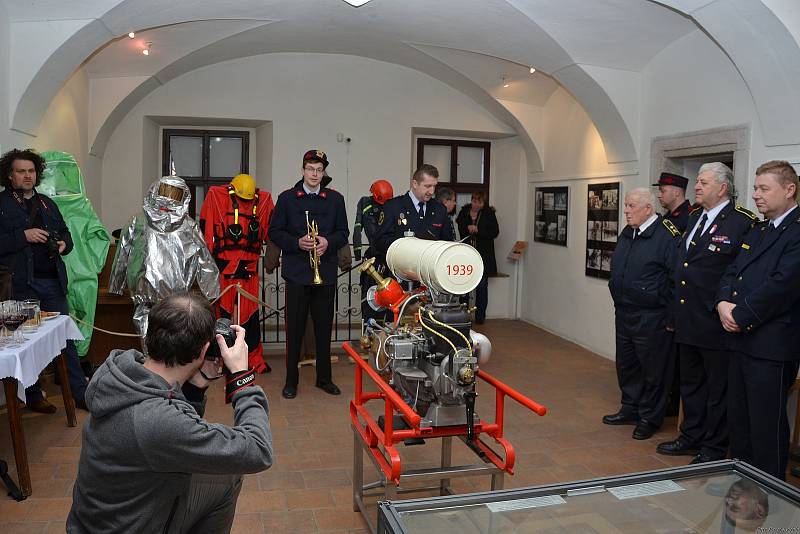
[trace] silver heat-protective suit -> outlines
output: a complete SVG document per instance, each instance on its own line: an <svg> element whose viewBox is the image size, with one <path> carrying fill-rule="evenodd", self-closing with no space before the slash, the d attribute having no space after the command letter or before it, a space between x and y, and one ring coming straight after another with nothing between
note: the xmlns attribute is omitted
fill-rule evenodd
<svg viewBox="0 0 800 534"><path fill-rule="evenodd" d="M188 291L196 280L205 298L214 299L219 295L219 271L207 247L196 223L187 213L192 198L188 187L182 178L166 176L153 183L144 199L142 213L134 215L119 241L109 280L109 293L121 295L126 282L135 306L133 322L142 338L146 333L150 308L164 298L174 293Z"/></svg>

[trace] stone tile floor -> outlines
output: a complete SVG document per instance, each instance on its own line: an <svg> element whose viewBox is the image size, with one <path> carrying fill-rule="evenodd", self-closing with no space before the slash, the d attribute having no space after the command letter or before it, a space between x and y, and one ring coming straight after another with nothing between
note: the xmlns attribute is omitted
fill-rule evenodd
<svg viewBox="0 0 800 534"><path fill-rule="evenodd" d="M601 424L601 415L617 411L619 398L613 362L533 326L517 321L490 320L479 329L491 338L495 350L485 370L550 409L542 418L507 400L506 435L517 451L516 474L505 478L505 488L563 482L687 464L688 457L671 458L655 454L656 443L676 436L676 418L668 418L660 431L648 441L632 440L630 426L612 427ZM267 356L275 371L257 378L269 396L276 462L270 470L246 477L238 504L233 532L251 534L255 532L367 532L367 527L360 514L352 511L352 471L353 441L348 406L354 387L354 366L342 357L334 366L334 379L344 394L334 398L314 387L314 367L303 367L298 397L289 401L280 396L284 375L282 355ZM50 386L51 398L61 409L53 416L24 412L24 423L33 485L33 495L19 504L3 493L0 497L0 531L5 534L63 532L80 453L80 427L88 414L79 410L79 427L67 428L58 390ZM429 439L427 445L403 448L404 465L432 468L439 457L439 441ZM230 423L233 415L224 403L220 387L211 388L206 416L209 420ZM0 457L9 461L11 474L16 479L7 421L4 412L0 417ZM494 418L494 395L483 383L475 410L486 419ZM458 493L489 490L489 477L457 480L452 484ZM475 463L475 456L459 442L454 442L454 462ZM365 457L366 480L377 479Z"/></svg>

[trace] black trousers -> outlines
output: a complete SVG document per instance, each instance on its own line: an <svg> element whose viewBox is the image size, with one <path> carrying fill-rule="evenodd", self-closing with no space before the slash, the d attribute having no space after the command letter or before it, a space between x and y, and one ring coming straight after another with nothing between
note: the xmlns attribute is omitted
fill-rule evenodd
<svg viewBox="0 0 800 534"><path fill-rule="evenodd" d="M797 376L799 361L778 361L759 358L739 352L730 352L728 412L731 457L742 460L784 481L788 461L789 429L786 406L789 389Z"/></svg>
<svg viewBox="0 0 800 534"><path fill-rule="evenodd" d="M286 282L286 302L285 315L286 321L287 347L286 364L287 368L286 385L296 388L299 380L298 366L300 357L300 350L306 326L307 318L310 311L314 327L316 346L316 382L323 384L331 382L330 342L331 337L336 285L307 285L294 284Z"/></svg>
<svg viewBox="0 0 800 534"><path fill-rule="evenodd" d="M638 309L622 309L618 308L615 315L616 337L616 367L619 385L622 395L622 413L635 416L657 427L662 424L666 407L667 396L674 368L674 360L671 356L673 333L666 331L666 314L660 310Z"/></svg>
<svg viewBox="0 0 800 534"><path fill-rule="evenodd" d="M728 372L730 353L725 351L707 349L691 345L679 344L681 397L684 404L684 418L680 428L681 435L687 444L697 445L703 454L715 459L722 459L727 455L728 445L727 399L728 391Z"/></svg>

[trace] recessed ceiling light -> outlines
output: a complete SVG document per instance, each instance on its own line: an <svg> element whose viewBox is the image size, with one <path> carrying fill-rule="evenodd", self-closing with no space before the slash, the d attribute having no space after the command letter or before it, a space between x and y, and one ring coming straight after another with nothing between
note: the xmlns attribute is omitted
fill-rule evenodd
<svg viewBox="0 0 800 534"><path fill-rule="evenodd" d="M135 32L132 31L128 33L128 37L131 39L134 39L135 37Z"/></svg>
<svg viewBox="0 0 800 534"><path fill-rule="evenodd" d="M508 88L510 85L509 81L508 83L505 76L503 77L501 77L501 78L503 85L504 88Z"/></svg>
<svg viewBox="0 0 800 534"><path fill-rule="evenodd" d="M355 7L359 7L369 2L371 0L343 0L352 6Z"/></svg>
<svg viewBox="0 0 800 534"><path fill-rule="evenodd" d="M145 42L145 47L142 51L142 54L149 57L151 45L154 43L150 42L147 42L146 44Z"/></svg>
<svg viewBox="0 0 800 534"><path fill-rule="evenodd" d="M531 65L529 72L531 73L529 74L534 74L536 72L536 68L532 66Z"/></svg>

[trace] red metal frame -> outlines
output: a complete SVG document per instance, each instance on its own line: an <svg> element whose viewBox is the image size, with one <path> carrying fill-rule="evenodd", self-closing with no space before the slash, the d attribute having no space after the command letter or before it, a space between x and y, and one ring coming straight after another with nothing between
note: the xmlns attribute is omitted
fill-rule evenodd
<svg viewBox="0 0 800 534"><path fill-rule="evenodd" d="M427 438L458 437L467 435L467 425L430 428L420 428L421 417L405 402L351 346L347 341L342 346L355 363L355 397L350 404L351 422L387 478L399 486L401 471L401 459L395 444L409 438ZM475 444L495 466L512 475L516 456L513 447L504 437L504 401L507 396L539 415L544 416L547 411L545 407L526 397L481 369L476 375L496 389L495 421L491 424L481 420L474 425ZM371 400L384 400L384 424L382 429L377 421L367 410L365 404ZM483 433L491 436L505 450L503 459L478 437ZM392 425L395 412L399 413L411 428L403 430L393 430ZM377 385L378 391L363 391L364 373Z"/></svg>

